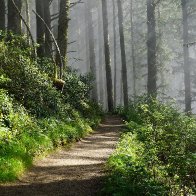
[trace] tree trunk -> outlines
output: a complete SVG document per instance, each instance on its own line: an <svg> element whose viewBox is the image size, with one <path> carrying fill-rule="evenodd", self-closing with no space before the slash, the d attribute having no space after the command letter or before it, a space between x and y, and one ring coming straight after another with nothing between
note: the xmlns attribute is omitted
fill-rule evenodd
<svg viewBox="0 0 196 196"><path fill-rule="evenodd" d="M45 26L42 20L37 16L36 16L37 32L37 42L39 45L38 50L37 48L37 53L39 57L44 57L45 53L45 49L44 45L45 41ZM36 0L36 11L43 20L44 18L44 1Z"/></svg>
<svg viewBox="0 0 196 196"><path fill-rule="evenodd" d="M121 53L122 69L122 76L123 92L124 106L127 107L128 105L128 93L127 76L127 72L126 57L125 46L124 33L123 24L124 20L123 18L122 1L120 0L117 1L118 8L118 12L119 28L120 41Z"/></svg>
<svg viewBox="0 0 196 196"><path fill-rule="evenodd" d="M117 103L116 105L117 97L117 52L116 47L117 49L117 43L115 42L117 42L116 38L117 40L116 29L116 7L115 2L116 1L112 0L113 6L113 28L114 40L113 38L114 46L114 52L113 50L114 54L114 107L116 107Z"/></svg>
<svg viewBox="0 0 196 196"><path fill-rule="evenodd" d="M105 105L105 101L104 97L105 93L104 89L105 79L104 75L105 73L104 66L104 62L103 58L104 54L103 49L103 35L102 37L103 32L103 28L102 13L101 3L99 1L98 14L98 37L99 53L99 74L100 72L99 77L100 97L100 101L104 107Z"/></svg>
<svg viewBox="0 0 196 196"><path fill-rule="evenodd" d="M68 31L69 15L70 1L68 0L60 0L60 9L58 25L58 44L60 49L61 55L57 54L56 59L57 63L60 67L60 78L62 78L63 71L65 67L66 57L67 53L68 35ZM63 59L64 65L62 68L60 61L61 63L61 58Z"/></svg>
<svg viewBox="0 0 196 196"><path fill-rule="evenodd" d="M12 0L8 0L8 30L12 31L12 32L17 34L21 34L21 22L22 22L18 12L13 4ZM21 12L22 6L22 0L15 0L15 3L19 11Z"/></svg>
<svg viewBox="0 0 196 196"><path fill-rule="evenodd" d="M29 4L28 0L25 0L25 5L26 19L26 23L30 29L30 17L29 8ZM30 43L30 35L27 29L27 36L29 45Z"/></svg>
<svg viewBox="0 0 196 196"><path fill-rule="evenodd" d="M184 45L183 49L184 55L184 75L185 93L185 112L191 112L191 86L190 71L189 54L189 49L187 45L185 44L187 44L189 40L188 39L188 20L187 5L187 1L185 0L181 0L182 8L183 26L183 39Z"/></svg>
<svg viewBox="0 0 196 196"><path fill-rule="evenodd" d="M109 112L113 112L114 107L113 98L113 88L112 79L111 64L110 53L109 40L108 23L108 17L107 4L106 0L102 0L102 9L103 21L103 25L104 43L105 57L106 75L107 90L108 102L108 108Z"/></svg>
<svg viewBox="0 0 196 196"><path fill-rule="evenodd" d="M0 30L5 30L5 1L4 0L0 0Z"/></svg>
<svg viewBox="0 0 196 196"><path fill-rule="evenodd" d="M88 39L89 51L90 69L91 73L93 76L93 85L91 93L91 96L92 100L97 102L98 101L97 82L96 65L95 48L94 39L95 41L94 34L93 20L92 11L91 3L92 2L88 1L86 3L86 8L85 12L86 12L88 17L87 18L87 23L88 35L89 35Z"/></svg>
<svg viewBox="0 0 196 196"><path fill-rule="evenodd" d="M130 26L131 38L131 56L132 60L133 74L133 96L135 100L136 94L136 67L135 52L135 47L134 34L134 30L133 15L133 0L131 0L130 5L130 22L131 28Z"/></svg>
<svg viewBox="0 0 196 196"><path fill-rule="evenodd" d="M152 96L156 96L157 92L157 74L156 55L156 31L155 10L155 4L154 0L147 0L147 25L148 27L147 40L148 66L148 76L147 87L148 95Z"/></svg>
<svg viewBox="0 0 196 196"><path fill-rule="evenodd" d="M50 33L45 27L45 41L44 45L45 49L45 56L50 57L51 57L52 53L51 55L52 49L52 42ZM44 20L49 28L51 29L51 21L50 6L50 1L52 0L44 0Z"/></svg>

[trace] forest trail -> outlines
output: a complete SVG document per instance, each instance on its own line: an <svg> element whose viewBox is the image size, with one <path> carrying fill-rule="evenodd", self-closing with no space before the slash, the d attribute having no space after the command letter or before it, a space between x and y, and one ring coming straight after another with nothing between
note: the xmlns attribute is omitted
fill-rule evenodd
<svg viewBox="0 0 196 196"><path fill-rule="evenodd" d="M105 120L100 125L95 132L72 146L71 149L67 150L62 149L50 155L42 160L37 161L29 172L27 172L23 178L13 184L14 183L10 183L5 185L0 185L0 196L92 196L96 195L101 190L103 181L104 173L104 165L106 161L109 156L113 151L118 141L123 124L122 120L117 116L106 116Z"/></svg>

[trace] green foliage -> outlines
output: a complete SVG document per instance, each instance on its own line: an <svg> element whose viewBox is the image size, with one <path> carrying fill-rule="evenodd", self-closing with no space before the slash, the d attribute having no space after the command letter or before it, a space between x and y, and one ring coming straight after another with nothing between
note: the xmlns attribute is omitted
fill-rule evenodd
<svg viewBox="0 0 196 196"><path fill-rule="evenodd" d="M127 119L127 126L128 132L122 138L115 153L111 157L108 163L110 174L106 190L112 193L119 193L119 195L126 195L126 193L130 192L134 195L171 195L194 194L196 190L196 138L196 123L195 119L182 114L169 104L164 104L154 99L144 98L139 98L137 102L133 103L126 110L118 109ZM121 184L117 184L119 180Z"/></svg>
<svg viewBox="0 0 196 196"><path fill-rule="evenodd" d="M88 133L90 133L92 130L88 124L83 120L77 120L71 121L67 119L67 121L58 120L54 117L43 119L39 119L37 120L29 116L26 110L21 106L13 105L13 101L8 96L5 92L1 90L0 93L0 154L0 181L14 180L19 175L32 163L33 158L51 150L59 146L63 146L71 142L76 141Z"/></svg>
<svg viewBox="0 0 196 196"><path fill-rule="evenodd" d="M91 84L92 80L90 75L78 75L76 71L72 71L70 70L64 74L64 76L63 80L65 81L65 85L63 90L64 100L66 104L69 103L74 108L78 111L80 111L80 114L87 119L91 125L96 125L100 122L100 117L101 115L102 117L103 113L101 106L94 102L90 100L89 99L90 92L91 88Z"/></svg>
<svg viewBox="0 0 196 196"><path fill-rule="evenodd" d="M11 98L9 98L6 92L2 90L0 90L0 140L0 181L11 180L15 179L17 175L21 174L24 170L24 168L28 166L31 162L33 157L37 154L47 150L50 146L50 142L48 138L42 134L41 130L34 119L28 115L24 107L17 105L18 104L13 105L13 102Z"/></svg>
<svg viewBox="0 0 196 196"><path fill-rule="evenodd" d="M63 94L53 87L53 64L50 59L35 59L31 57L32 49L28 44L25 37L18 36L10 34L4 34L0 32L0 118L0 181L5 181L14 180L20 175L31 165L34 158L44 154L56 148L78 140L92 131L91 126L97 124L100 118L101 110L97 104L91 103L88 99L89 84L88 83L88 77L78 76L73 71L65 74L66 85Z"/></svg>
<svg viewBox="0 0 196 196"><path fill-rule="evenodd" d="M26 38L10 35L8 40L6 36L1 42L0 47L1 52L0 57L1 72L8 78L12 81L6 84L2 83L0 87L6 89L10 94L14 95L15 99L17 100L29 110L34 114L40 117L44 117L50 115L58 114L61 110L62 103L62 98L60 94L52 85L52 80L48 76L48 75L39 69L36 61L31 58L30 54L31 48L25 45Z"/></svg>

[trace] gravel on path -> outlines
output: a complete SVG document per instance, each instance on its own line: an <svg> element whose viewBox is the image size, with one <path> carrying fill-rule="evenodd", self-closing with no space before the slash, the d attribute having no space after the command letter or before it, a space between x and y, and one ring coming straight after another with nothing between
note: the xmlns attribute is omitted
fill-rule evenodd
<svg viewBox="0 0 196 196"><path fill-rule="evenodd" d="M70 150L61 149L48 156L42 160L35 162L32 168L19 180L17 182L0 185L0 196L93 196L97 195L102 188L103 184L104 170L104 166L107 159L114 150L120 134L123 124L122 120L117 116L106 116L105 120L100 125L95 132L72 146Z"/></svg>

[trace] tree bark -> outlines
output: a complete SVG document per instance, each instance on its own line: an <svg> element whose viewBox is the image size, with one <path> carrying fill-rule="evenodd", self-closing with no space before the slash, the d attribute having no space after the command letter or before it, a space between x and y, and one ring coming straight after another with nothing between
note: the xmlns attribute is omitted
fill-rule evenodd
<svg viewBox="0 0 196 196"><path fill-rule="evenodd" d="M113 112L114 107L113 98L113 90L112 77L111 66L110 51L109 40L108 23L108 17L107 4L106 0L102 0L102 9L103 21L103 25L104 43L105 57L106 75L107 90L108 104L108 108L109 112Z"/></svg>
<svg viewBox="0 0 196 196"><path fill-rule="evenodd" d="M30 29L30 17L29 8L29 4L28 0L25 0L25 5L26 19L26 23L29 29ZM27 29L27 36L29 45L30 43L30 34Z"/></svg>
<svg viewBox="0 0 196 196"><path fill-rule="evenodd" d="M185 94L185 112L191 112L191 99L192 101L191 94L191 86L190 71L189 54L189 49L187 45L185 45L189 42L188 37L188 20L187 5L187 1L185 0L181 0L182 8L183 27L183 39L184 45L183 50L184 54L184 76Z"/></svg>
<svg viewBox="0 0 196 196"><path fill-rule="evenodd" d="M5 30L5 1L4 0L0 0L0 30Z"/></svg>
<svg viewBox="0 0 196 196"><path fill-rule="evenodd" d="M127 107L128 105L128 92L127 77L127 73L126 56L125 48L124 31L123 24L124 20L123 18L122 1L120 0L117 1L118 9L118 13L119 27L120 41L121 53L122 69L122 78L123 90L123 94L124 106Z"/></svg>
<svg viewBox="0 0 196 196"><path fill-rule="evenodd" d="M12 33L21 34L21 18L18 12L13 4L12 0L8 0L8 30L14 32ZM15 3L19 11L21 12L22 6L22 0L15 0Z"/></svg>
<svg viewBox="0 0 196 196"><path fill-rule="evenodd" d="M58 25L58 43L62 57L61 55L60 57L58 53L56 56L56 61L57 63L60 67L60 78L62 78L63 72L63 71L65 68L66 57L67 53L68 35L68 31L69 15L70 1L68 0L60 0L60 9ZM63 68L60 64L61 58L63 59L64 63Z"/></svg>
<svg viewBox="0 0 196 196"><path fill-rule="evenodd" d="M44 20L44 2L43 0L39 1L41 0L36 0L36 10L37 14L41 17L36 16L37 32L37 42L39 45L39 47L37 49L37 53L39 57L44 57L45 53L45 49L44 45L45 41L45 26L41 19L42 17Z"/></svg>
<svg viewBox="0 0 196 196"><path fill-rule="evenodd" d="M135 100L136 94L136 67L135 52L135 47L134 32L133 14L133 0L131 0L130 5L130 25L131 25L130 29L131 35L131 56L132 60L133 76L133 96Z"/></svg>
<svg viewBox="0 0 196 196"><path fill-rule="evenodd" d="M148 76L147 87L148 95L152 96L156 96L157 92L157 74L156 55L156 30L155 11L155 4L154 0L147 0L147 24L148 28L147 39L147 43L148 67Z"/></svg>
<svg viewBox="0 0 196 196"><path fill-rule="evenodd" d="M116 47L117 49L117 43L115 42L117 42L116 38L117 40L116 29L116 5L114 0L112 0L113 6L113 30L114 40L113 38L114 46L114 52L113 50L114 54L114 107L116 107L117 103L116 105L117 99L117 52Z"/></svg>
<svg viewBox="0 0 196 196"><path fill-rule="evenodd" d="M93 85L91 93L91 96L92 100L97 102L98 100L97 83L96 65L95 48L95 46L94 39L95 41L94 34L93 20L92 11L91 3L92 2L88 1L86 3L86 10L85 10L87 14L87 26L88 32L89 38L88 36L89 53L90 66L90 70L93 76Z"/></svg>
<svg viewBox="0 0 196 196"><path fill-rule="evenodd" d="M52 41L51 36L49 31L45 28L45 41L44 45L45 49L45 56L50 57L51 57L52 45ZM50 4L51 0L44 0L44 21L45 21L47 25L50 29L51 31L51 19L50 8Z"/></svg>
<svg viewBox="0 0 196 196"><path fill-rule="evenodd" d="M105 105L105 98L104 100L105 95L104 86L105 82L105 78L104 76L105 72L104 67L104 62L103 55L104 57L103 44L103 35L102 37L103 32L103 28L102 13L101 3L99 1L98 14L98 37L99 53L99 59L98 57L99 63L99 86L100 90L99 88L100 96L100 101L104 107Z"/></svg>

